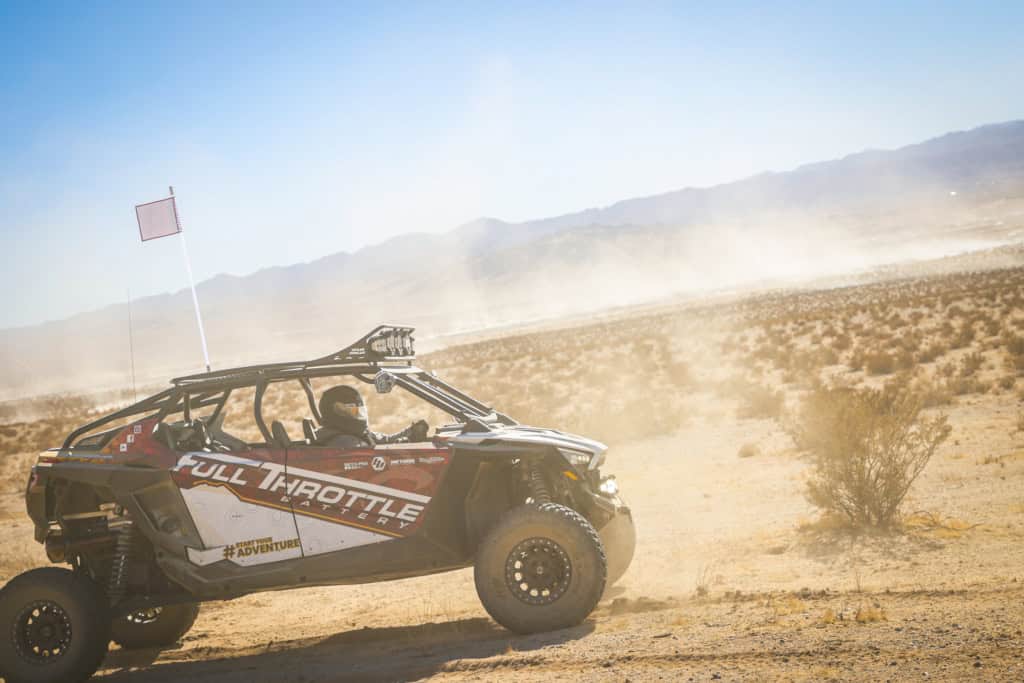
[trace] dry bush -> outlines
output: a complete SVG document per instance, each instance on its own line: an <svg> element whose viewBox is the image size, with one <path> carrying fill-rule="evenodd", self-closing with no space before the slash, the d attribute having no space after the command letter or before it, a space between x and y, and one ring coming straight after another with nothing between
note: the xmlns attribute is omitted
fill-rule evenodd
<svg viewBox="0 0 1024 683"><path fill-rule="evenodd" d="M949 387L948 383L939 382L926 379L921 379L913 384L913 389L921 399L923 409L949 405L953 403L953 393Z"/></svg>
<svg viewBox="0 0 1024 683"><path fill-rule="evenodd" d="M937 359L946 353L948 349L946 346L938 342L933 342L919 351L917 359L919 363L930 363Z"/></svg>
<svg viewBox="0 0 1024 683"><path fill-rule="evenodd" d="M973 352L966 355L961 358L960 375L963 377L971 377L981 368L984 362L984 357L978 352Z"/></svg>
<svg viewBox="0 0 1024 683"><path fill-rule="evenodd" d="M875 351L867 354L865 361L865 369L868 374L873 375L879 375L890 374L896 369L896 360L889 353L882 351Z"/></svg>
<svg viewBox="0 0 1024 683"><path fill-rule="evenodd" d="M737 416L742 419L754 418L779 419L783 413L785 402L785 398L781 391L774 391L763 385L751 384L741 393L739 406L737 408Z"/></svg>
<svg viewBox="0 0 1024 683"><path fill-rule="evenodd" d="M975 330L971 325L965 323L953 337L950 346L954 349L964 348L970 346L975 337Z"/></svg>
<svg viewBox="0 0 1024 683"><path fill-rule="evenodd" d="M814 392L805 399L793 436L798 445L811 452L814 458L814 471L808 483L808 499L827 512L841 514L856 526L888 527L898 520L900 506L911 485L923 470L939 445L948 437L950 430L945 416L926 418L921 415L924 399L912 391L827 388Z"/></svg>
<svg viewBox="0 0 1024 683"><path fill-rule="evenodd" d="M761 452L759 446L751 441L742 445L736 455L741 458L746 458L758 456Z"/></svg>
<svg viewBox="0 0 1024 683"><path fill-rule="evenodd" d="M946 385L954 395L959 396L976 393L984 393L988 391L991 386L990 382L983 381L973 377L957 376L948 380Z"/></svg>
<svg viewBox="0 0 1024 683"><path fill-rule="evenodd" d="M1007 376L1000 377L997 382L999 388L1005 391L1012 391L1016 384L1016 377L1012 375L1005 375Z"/></svg>

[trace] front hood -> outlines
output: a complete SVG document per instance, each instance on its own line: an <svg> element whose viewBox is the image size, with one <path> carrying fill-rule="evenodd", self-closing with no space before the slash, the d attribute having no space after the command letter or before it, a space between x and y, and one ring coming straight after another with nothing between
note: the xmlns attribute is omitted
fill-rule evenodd
<svg viewBox="0 0 1024 683"><path fill-rule="evenodd" d="M518 445L526 447L535 446L550 446L555 448L586 452L596 455L602 454L607 450L607 446L600 442L580 436L554 430L517 425L496 427L488 431L468 432L453 436L449 442L456 446L481 447L504 445L513 446Z"/></svg>

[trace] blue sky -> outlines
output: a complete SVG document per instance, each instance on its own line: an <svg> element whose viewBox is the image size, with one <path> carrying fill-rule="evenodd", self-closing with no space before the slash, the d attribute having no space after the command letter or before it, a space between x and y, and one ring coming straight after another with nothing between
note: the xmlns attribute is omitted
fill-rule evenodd
<svg viewBox="0 0 1024 683"><path fill-rule="evenodd" d="M134 296L178 290L186 283L176 238L139 245L132 207L176 189L197 279L305 261L409 232L448 230L484 214L518 222L693 185L704 186L871 148L897 147L953 130L1024 117L1023 3L736 4L584 3L323 3L0 3L0 237L6 258L0 282L6 292L0 327L35 323L123 301L129 286Z"/></svg>

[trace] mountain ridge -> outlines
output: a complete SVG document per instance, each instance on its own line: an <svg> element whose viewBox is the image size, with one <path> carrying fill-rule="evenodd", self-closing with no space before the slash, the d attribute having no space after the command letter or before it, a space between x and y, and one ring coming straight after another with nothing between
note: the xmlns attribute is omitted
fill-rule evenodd
<svg viewBox="0 0 1024 683"><path fill-rule="evenodd" d="M306 262L263 268L245 275L222 273L198 283L212 355L220 365L263 361L287 355L311 355L342 346L379 321L392 320L419 324L432 336L544 315L554 316L641 301L676 291L693 291L781 277L814 276L825 269L856 269L892 259L892 250L905 242L943 254L936 242L992 244L1014 239L1014 230L1024 226L1024 119L954 132L892 150L865 150L837 159L807 163L787 171L758 173L732 182L636 197L551 217L513 223L481 216L443 233L409 232L351 252L334 252ZM64 376L77 382L124 383L126 344L125 304L113 304L58 320L1 330L0 394L59 390ZM133 301L137 358L142 376L155 378L193 368L198 349L189 293L183 289Z"/></svg>

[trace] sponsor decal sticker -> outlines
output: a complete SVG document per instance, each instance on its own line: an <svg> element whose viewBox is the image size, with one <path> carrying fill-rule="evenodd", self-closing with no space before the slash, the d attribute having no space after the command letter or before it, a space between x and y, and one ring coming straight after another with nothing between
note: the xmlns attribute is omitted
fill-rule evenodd
<svg viewBox="0 0 1024 683"><path fill-rule="evenodd" d="M445 461L445 456L428 456L426 457L419 457L418 459L419 463L424 464L434 464Z"/></svg>
<svg viewBox="0 0 1024 683"><path fill-rule="evenodd" d="M430 498L424 495L394 488L299 468L285 468L282 464L244 459L224 454L190 453L180 458L175 468L176 478L189 477L197 484L227 487L237 498L259 505L291 510L296 514L310 516L398 537L410 532L421 516Z"/></svg>
<svg viewBox="0 0 1024 683"><path fill-rule="evenodd" d="M223 552L224 559L232 559L236 557L248 557L256 555L280 552L290 549L300 547L300 542L298 538L289 539L281 541L275 541L270 537L242 541L224 547Z"/></svg>
<svg viewBox="0 0 1024 683"><path fill-rule="evenodd" d="M371 461L371 466L374 471L380 472L386 469L388 463L386 459L382 456L375 456Z"/></svg>
<svg viewBox="0 0 1024 683"><path fill-rule="evenodd" d="M366 461L357 461L355 462L348 462L344 463L344 470L348 471L362 469L368 467L369 463Z"/></svg>

